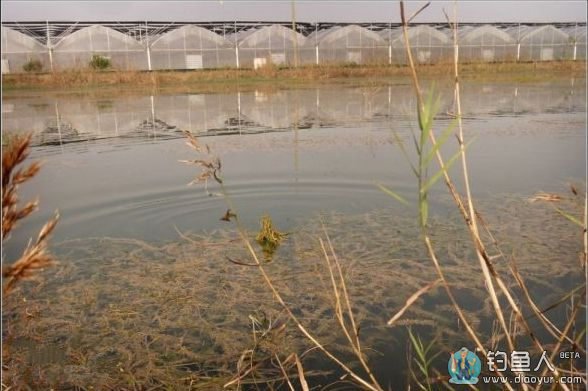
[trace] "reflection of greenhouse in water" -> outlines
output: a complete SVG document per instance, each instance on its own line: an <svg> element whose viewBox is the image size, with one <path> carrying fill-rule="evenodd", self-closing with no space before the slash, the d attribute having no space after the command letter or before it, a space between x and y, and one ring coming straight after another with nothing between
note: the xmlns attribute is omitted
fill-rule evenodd
<svg viewBox="0 0 588 391"><path fill-rule="evenodd" d="M307 103L313 103L307 99L313 96L312 92L295 90L281 90L283 91L272 92L256 91L240 94L240 115L255 124L262 127L272 129L289 129L294 126L303 127L309 126L305 122L309 115Z"/></svg>
<svg viewBox="0 0 588 391"><path fill-rule="evenodd" d="M571 85L565 88L561 87L548 90L535 86L521 86L515 89L515 97L513 103L513 113L536 112L555 112L553 113L584 110L586 103L585 92L582 88L578 91L578 86Z"/></svg>
<svg viewBox="0 0 588 391"><path fill-rule="evenodd" d="M516 98L515 94L516 88L510 85L482 85L474 84L476 85L465 84L461 90L461 107L463 115L467 117L469 116L486 115L491 114L496 115L512 113L514 108L514 102Z"/></svg>
<svg viewBox="0 0 588 391"><path fill-rule="evenodd" d="M344 64L407 64L401 27L396 23L371 23L355 24L333 23L278 23L244 22L178 23L158 22L116 22L97 24L77 22L4 22L2 26L2 73L23 72L23 66L31 60L39 60L44 71L88 67L93 56L97 55L109 59L113 68L126 70L205 69L233 67L238 68L259 68L269 65L288 66L339 63ZM547 24L505 24L483 25L462 23L459 28L459 54L463 62L526 61L581 60L586 58L586 25L569 23ZM409 38L416 63L427 64L449 61L453 58L453 32L444 24L414 24L409 27Z"/></svg>
<svg viewBox="0 0 588 391"><path fill-rule="evenodd" d="M228 118L235 115L237 111L237 104L236 97L232 95L218 94L192 94L190 95L163 95L154 97L154 112L156 118L180 130L200 133L215 129L221 129L225 128Z"/></svg>
<svg viewBox="0 0 588 391"><path fill-rule="evenodd" d="M3 132L32 132L35 145L50 144L64 144L89 140L126 138L141 140L182 137L181 130L210 135L225 134L242 134L328 127L354 127L358 125L376 124L390 130L399 121L414 120L415 98L410 85L387 85L372 87L325 87L294 90L252 91L234 93L167 95L102 99L90 98L73 99L61 98L47 98L5 99L2 109ZM527 112L550 113L580 112L585 109L586 101L584 84L571 79L568 86L560 84L549 89L534 85L467 84L462 87L462 111L465 117L495 115L516 115ZM441 91L441 106L438 114L440 119L451 117L453 112L453 96L451 88Z"/></svg>

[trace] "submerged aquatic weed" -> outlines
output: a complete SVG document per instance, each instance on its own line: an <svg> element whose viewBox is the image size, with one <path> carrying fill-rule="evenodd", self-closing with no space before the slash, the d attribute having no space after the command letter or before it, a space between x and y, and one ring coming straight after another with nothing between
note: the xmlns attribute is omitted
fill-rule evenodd
<svg viewBox="0 0 588 391"><path fill-rule="evenodd" d="M292 351L300 354L308 384L324 384L323 378L337 379L341 374L316 373L326 361L317 349L303 355L312 345L285 322L286 316L250 267L241 267L225 261L226 257L247 258L237 233L228 229L206 234L185 233L181 240L157 244L132 239L112 238L73 240L54 245L61 262L48 270L41 292L28 284L15 292L5 304L5 330L15 340L36 342L11 346L12 353L21 359L18 372L22 374L41 371L60 380L37 389L48 389L60 382L73 388L125 389L131 376L137 389L155 388L192 389L216 390L241 375L241 387L247 389L255 381L263 388L264 381L284 377L279 367L277 356L297 390L300 376L294 374ZM316 337L333 351L349 358L350 348L338 333L331 291L315 288L330 281L328 266L321 261L322 251L315 239L325 225L340 254L339 259L362 338L362 347L370 356L373 348L385 356L377 359L397 361L398 342L406 336L405 325L420 325L418 332L426 343L425 336L450 345L463 340L463 330L455 328L453 307L443 302L442 292L437 288L415 301L394 324L398 327L385 326L383 316L388 309L404 307L406 298L401 292L413 293L436 277L426 262L426 253L417 240L418 228L413 216L389 208L356 215L327 214L303 222L282 242L280 254L285 262L274 262L267 268L285 300L293 306ZM573 271L577 248L575 227L549 210L548 206L530 204L519 197L497 198L480 204L490 225L497 226L495 235L504 245L516 250L520 272L525 275L531 295L542 294L537 306L544 310L566 297L565 283L581 284L582 277ZM458 301L483 303L465 309L468 318L482 329L494 319L483 292L475 287L481 280L467 243L467 234L457 221L430 217L436 243L445 243L439 250L451 285L458 291ZM39 363L37 350L61 350L66 357ZM255 350L253 357L245 355L239 367L239 359L245 350ZM399 365L396 372L377 376L398 376L402 369ZM246 373L252 358L256 369ZM553 278L543 279L547 267ZM578 316L578 330L585 324ZM530 242L525 237L530 234L537 240ZM490 336L483 342L490 347ZM235 382L228 389L238 388Z"/></svg>

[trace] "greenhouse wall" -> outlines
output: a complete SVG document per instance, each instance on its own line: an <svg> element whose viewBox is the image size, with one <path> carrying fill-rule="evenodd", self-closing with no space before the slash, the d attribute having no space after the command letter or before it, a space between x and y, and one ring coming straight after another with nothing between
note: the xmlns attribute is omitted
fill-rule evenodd
<svg viewBox="0 0 588 391"><path fill-rule="evenodd" d="M113 69L130 70L141 70L148 69L148 61L145 48L134 38L110 28L99 25L93 25L81 29L61 39L55 46L53 50L53 58L55 69L79 69L88 68L94 56L100 56L108 59Z"/></svg>
<svg viewBox="0 0 588 391"><path fill-rule="evenodd" d="M573 59L573 45L571 45L570 36L561 30L551 25L546 25L539 27L512 28L508 30L519 45L517 61L548 61Z"/></svg>
<svg viewBox="0 0 588 391"><path fill-rule="evenodd" d="M1 30L2 48L2 62L1 66L2 74L11 73L17 73L24 72L27 64L31 64L36 63L40 64L41 69L30 69L33 71L51 71L51 63L48 48L33 38L12 29L2 26Z"/></svg>
<svg viewBox="0 0 588 391"><path fill-rule="evenodd" d="M575 26L564 29L563 31L569 35L572 47L572 58L575 60L586 60L587 42L587 33L586 26Z"/></svg>
<svg viewBox="0 0 588 391"><path fill-rule="evenodd" d="M258 68L268 64L293 66L300 63L299 53L305 42L305 37L301 34L281 25L273 25L247 31L246 33L235 36L235 43L238 45L240 66L248 68Z"/></svg>
<svg viewBox="0 0 588 391"><path fill-rule="evenodd" d="M236 67L236 53L234 48L230 42L221 36L202 27L187 25L168 32L153 40L149 46L149 53L151 64L151 69L155 70L164 69L196 69L211 68Z"/></svg>
<svg viewBox="0 0 588 391"><path fill-rule="evenodd" d="M88 68L94 55L109 59L112 69L139 70L242 68L260 68L268 65L287 66L323 64L389 64L402 65L407 63L402 27L392 24L355 25L317 24L298 24L296 33L285 24L265 25L253 22L223 23L200 25L157 22L147 23L106 23L102 25L87 23L59 23L54 26L44 23L3 23L2 30L2 72L24 72L23 66L33 60L40 62L42 71ZM466 25L459 27L458 36L460 62L480 62L578 60L586 60L586 24L539 25L511 25L507 27L495 25ZM453 59L453 30L441 25L415 25L407 29L414 59L419 64L450 63Z"/></svg>
<svg viewBox="0 0 588 391"><path fill-rule="evenodd" d="M410 27L408 30L408 37L412 55L415 62L421 64L430 64L448 62L453 60L453 46L452 41L447 34L432 27L424 25ZM396 64L407 64L407 60L405 42L401 29L392 39L391 44L391 52L392 62Z"/></svg>
<svg viewBox="0 0 588 391"><path fill-rule="evenodd" d="M514 39L507 33L493 26L487 25L481 27L471 28L460 31L458 38L460 62L496 62L515 61L517 54L517 45Z"/></svg>
<svg viewBox="0 0 588 391"><path fill-rule="evenodd" d="M312 35L307 38L307 46L318 48L318 64L333 63L368 64L373 63L386 63L388 60L388 51L389 45L384 39L375 32L357 25L350 25L342 27L338 26L325 31L320 31Z"/></svg>

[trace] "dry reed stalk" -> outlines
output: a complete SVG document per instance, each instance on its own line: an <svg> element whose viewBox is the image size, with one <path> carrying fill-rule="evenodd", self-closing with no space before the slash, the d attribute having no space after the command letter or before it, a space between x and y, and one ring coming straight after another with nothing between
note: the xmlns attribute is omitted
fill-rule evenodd
<svg viewBox="0 0 588 391"><path fill-rule="evenodd" d="M300 360L300 359L297 354L293 353L297 368L302 391L309 391L309 387L305 377L304 370L304 369Z"/></svg>
<svg viewBox="0 0 588 391"><path fill-rule="evenodd" d="M514 344L509 334L501 307L496 292L490 270L489 259L485 254L486 252L478 231L477 220L475 216L473 200L470 187L468 168L465 149L462 118L458 64L459 62L457 27L457 4L454 2L454 23L449 22L453 32L454 54L454 91L455 113L457 117L458 137L457 136L461 158L463 178L469 214L466 219L470 231L475 244L477 256L485 278L487 290L491 296L493 306L504 331L510 349L514 351ZM509 302L514 303L508 294ZM506 295L507 290L503 289Z"/></svg>
<svg viewBox="0 0 588 391"><path fill-rule="evenodd" d="M31 134L11 137L9 142L3 150L2 167L2 241L8 239L12 230L18 225L19 221L25 218L35 211L38 205L37 201L27 202L23 207L19 207L18 186L32 179L40 171L40 162L34 162L23 168L18 168L30 154L30 148ZM3 291L4 295L8 294L19 281L33 278L38 271L51 265L55 262L48 250L48 238L53 231L59 219L59 215L57 211L54 217L43 226L35 242L30 241L20 258L10 265L4 265L6 260L2 260L2 266L3 284Z"/></svg>
<svg viewBox="0 0 588 391"><path fill-rule="evenodd" d="M349 375L353 380L366 389L373 391L383 391L367 365L359 344L358 330L353 319L355 343L343 321L342 328L362 366L367 372L370 382L366 380L342 361L323 345L302 323L285 301L257 255L253 247L246 231L241 224L237 213L234 219L240 236L253 261L252 265L257 266L265 283L269 288L273 296L296 326L308 340ZM211 160L182 160L181 162L198 165L203 168L204 178L197 177L195 182L200 182L212 177L217 181L221 188L221 192L226 202L229 210L236 211L223 181L216 174L215 169L220 176L221 159L216 158ZM202 153L206 150L206 154L211 155L210 149L207 145L202 146L196 137L189 132L185 132L188 140L186 144L197 152ZM225 388L238 383L247 375L240 372L234 379L224 385ZM350 312L350 305L347 297L346 306ZM325 259L330 268L330 262L327 255ZM341 302L337 301L339 308L341 308ZM246 371L252 373L252 367ZM335 290L339 290L335 285Z"/></svg>
<svg viewBox="0 0 588 391"><path fill-rule="evenodd" d="M574 323L577 312L580 308L581 302L579 299L573 309L572 313L563 331L563 335L567 335ZM549 362L553 363L556 357L560 350L562 344L564 340L563 337L558 340L549 357ZM546 374L548 369L547 367L543 369L540 375L543 378ZM556 381L550 390L554 390L556 386L557 388L558 381ZM562 389L568 389L565 384L559 384ZM534 390L538 390L542 387L539 384ZM559 375L560 374L556 373L556 378L559 379ZM583 297L586 293L586 290L584 290Z"/></svg>
<svg viewBox="0 0 588 391"><path fill-rule="evenodd" d="M390 326L394 324L397 320L401 318L408 308L421 296L429 291L442 281L440 278L426 285L420 289L412 295L407 299L405 305L386 323Z"/></svg>
<svg viewBox="0 0 588 391"><path fill-rule="evenodd" d="M264 280L272 292L275 298L298 328L314 345L351 376L354 380L367 389L374 391L382 391L382 387L377 384L371 384L365 380L332 353L312 335L304 325L300 321L296 315L292 311L288 304L283 299L263 265L259 259L249 240L245 234L241 232L244 241L248 251L257 265L261 273Z"/></svg>
<svg viewBox="0 0 588 391"><path fill-rule="evenodd" d="M454 73L455 81L454 100L456 107L456 116L458 128L457 137L462 164L462 170L466 191L467 211L451 180L439 151L433 132L429 132L431 142L436 151L437 159L441 168L446 184L464 219L471 236L478 259L484 275L485 284L498 319L507 341L510 350L514 350L514 337L516 333L508 327L504 318L503 310L498 300L497 293L493 285L495 281L507 300L517 320L521 322L527 333L537 347L541 349L543 347L536 337L523 317L522 312L507 286L494 268L478 230L476 214L470 189L461 116L457 40L457 25L448 20L453 31L454 47ZM429 4L427 4L416 12L412 17L407 20L404 13L404 6L401 0L401 16L405 43L409 65L412 72L413 82L417 96L419 124L423 133L423 124L421 116L425 111L416 68L413 60L408 37L408 23ZM465 321L451 294L435 255L426 231L426 225L423 225L423 233L427 248L449 296L454 305L461 320ZM464 322L471 337L479 344L474 331L467 322ZM567 335L566 330L559 337L564 340ZM482 346L478 346L485 355L486 353ZM419 175L419 188L422 180ZM564 390L568 389L565 385L561 385ZM523 389L527 389L527 385L523 384ZM554 373L558 378L557 368ZM454 7L456 20L456 9Z"/></svg>
<svg viewBox="0 0 588 391"><path fill-rule="evenodd" d="M295 391L295 389L282 363L277 354L274 354L274 356L279 365L279 367L291 391Z"/></svg>
<svg viewBox="0 0 588 391"><path fill-rule="evenodd" d="M577 345L554 324L543 314L544 311L540 310L533 299L517 267L515 258L512 256L510 266L511 273L515 279L535 315L540 321L546 330L556 339L563 337L575 346L585 354L586 350L582 347ZM482 226L491 239L498 253L497 257L504 259L507 259L500 246L497 239L494 236L487 223L478 211L475 211L476 218ZM533 335L527 322L520 312L517 312L518 318L523 324L529 334Z"/></svg>
<svg viewBox="0 0 588 391"><path fill-rule="evenodd" d="M425 244L428 252L442 283L445 290L467 332L475 343L478 349L486 356L487 352L479 338L455 299L438 261L436 254L425 228L423 232ZM415 89L417 100L417 109L419 120L419 124L421 124L421 117L424 110L424 104L416 67L413 59L410 44L408 37L408 22L421 12L429 3L419 9L414 15L407 19L405 15L404 2L400 0L400 6L403 34L408 61L413 83ZM468 214L462 200L455 187L446 169L445 163L438 148L435 154L441 168L445 182L457 206L467 223L469 219ZM429 132L429 136L433 145L437 144L436 139L433 132ZM505 384L508 389L513 390L509 384ZM419 183L419 189L422 184Z"/></svg>
<svg viewBox="0 0 588 391"><path fill-rule="evenodd" d="M341 268L339 260L335 252L328 234L323 226L325 234L334 263L338 273L340 287L338 286L333 273L333 267L329 259L329 255L326 250L323 240L319 238L320 245L325 259L328 265L329 272L336 302L335 307L335 312L341 328L360 363L374 385L379 385L369 366L362 351L359 336L359 328L356 323L354 315L351 306L343 274ZM341 302L341 292L344 300L347 314L351 324L351 333L348 326L346 325Z"/></svg>

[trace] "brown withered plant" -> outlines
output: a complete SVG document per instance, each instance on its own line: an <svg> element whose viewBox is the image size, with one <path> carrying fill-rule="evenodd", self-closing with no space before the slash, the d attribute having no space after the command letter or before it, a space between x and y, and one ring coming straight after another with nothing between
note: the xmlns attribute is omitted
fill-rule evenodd
<svg viewBox="0 0 588 391"><path fill-rule="evenodd" d="M19 222L38 209L38 200L28 202L20 207L18 193L19 186L34 177L40 171L40 162L34 162L26 166L22 166L30 153L31 134L13 136L3 148L2 163L2 241L6 241ZM13 263L7 265L3 254L2 259L3 294L9 294L17 282L26 279L32 279L38 271L53 264L54 260L48 249L48 238L54 229L59 218L58 211L54 217L45 224L40 231L36 241L30 241L20 257Z"/></svg>
<svg viewBox="0 0 588 391"><path fill-rule="evenodd" d="M213 155L208 145L206 144L202 145L196 137L191 133L185 130L184 133L187 138L186 144L191 148L200 154L205 155L205 159L179 160L183 163L197 166L201 168L200 174L193 179L189 184L190 185L204 183L206 192L210 196L215 194L208 192L208 180L212 179L222 186L223 182L221 176L221 161L219 157Z"/></svg>

